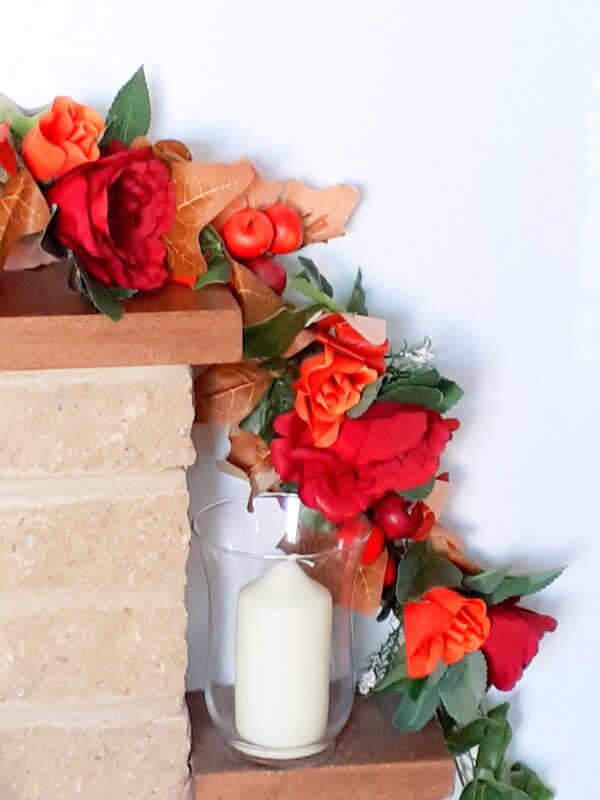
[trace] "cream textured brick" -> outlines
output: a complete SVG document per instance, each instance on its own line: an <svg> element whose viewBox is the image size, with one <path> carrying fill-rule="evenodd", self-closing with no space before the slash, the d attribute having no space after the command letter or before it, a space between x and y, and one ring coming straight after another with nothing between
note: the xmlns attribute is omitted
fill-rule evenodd
<svg viewBox="0 0 600 800"><path fill-rule="evenodd" d="M0 621L0 701L40 702L62 700L86 700L115 695L169 695L180 704L184 691L184 678L187 662L187 650L185 642L186 612L182 602L164 606L151 596L146 599L142 596L136 606L56 608L43 611L19 613L6 608Z"/></svg>
<svg viewBox="0 0 600 800"><path fill-rule="evenodd" d="M187 509L189 500L183 470L145 475L0 481L0 591L47 591L55 589L146 589L165 586L184 592L185 568L190 536Z"/></svg>
<svg viewBox="0 0 600 800"><path fill-rule="evenodd" d="M0 799L5 800L146 800L189 800L190 793L188 765L189 739L187 714L182 714L156 721L120 725L96 723L81 725L70 724L38 725L27 727L0 729Z"/></svg>
<svg viewBox="0 0 600 800"><path fill-rule="evenodd" d="M147 367L0 373L0 477L20 477L45 475L158 471L173 467L187 466L195 459L190 437L193 415L191 371L183 366Z"/></svg>

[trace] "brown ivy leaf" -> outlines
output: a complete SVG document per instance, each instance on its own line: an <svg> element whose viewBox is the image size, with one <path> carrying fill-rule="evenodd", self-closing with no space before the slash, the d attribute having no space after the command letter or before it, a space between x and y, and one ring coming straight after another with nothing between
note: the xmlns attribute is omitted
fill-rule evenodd
<svg viewBox="0 0 600 800"><path fill-rule="evenodd" d="M172 179L175 186L177 207L175 224L171 230L164 238L167 249L167 265L172 273L190 278L204 274L208 269L200 249L199 238L200 231L231 202L248 187L254 176L254 170L248 162L241 161L234 164L202 164L189 161L172 160L168 159Z"/></svg>
<svg viewBox="0 0 600 800"><path fill-rule="evenodd" d="M436 522L433 526L427 538L428 547L428 551L434 554L443 556L449 560L465 573L474 575L480 573L484 570L468 558L462 551L464 543L460 538Z"/></svg>
<svg viewBox="0 0 600 800"><path fill-rule="evenodd" d="M372 564L360 566L355 579L352 601L352 610L365 616L372 617L377 613L380 607L388 555L385 549Z"/></svg>
<svg viewBox="0 0 600 800"><path fill-rule="evenodd" d="M41 232L45 229L50 219L50 210L43 195L29 171L22 167L16 175L10 177L0 191L0 269L2 269L12 249L21 237Z"/></svg>
<svg viewBox="0 0 600 800"><path fill-rule="evenodd" d="M230 259L230 263L232 270L231 284L241 310L244 325L252 325L270 317L282 308L284 304L280 297L248 268Z"/></svg>
<svg viewBox="0 0 600 800"><path fill-rule="evenodd" d="M257 362L249 361L237 364L222 364L210 366L201 373L195 381L196 421L202 423L219 423L236 424L246 417L256 406L268 389L275 374L261 368Z"/></svg>
<svg viewBox="0 0 600 800"><path fill-rule="evenodd" d="M262 179L257 171L252 167L254 174L253 180L245 191L217 215L211 223L220 234L224 225L228 218L234 213L245 208L264 209L277 202L281 194L283 186L283 181L266 181Z"/></svg>
<svg viewBox="0 0 600 800"><path fill-rule="evenodd" d="M131 142L130 149L137 149L147 147L151 147L155 158L167 161L189 161L193 160L191 152L185 144L178 140L170 139L160 140L154 144L147 138L143 136L138 136Z"/></svg>
<svg viewBox="0 0 600 800"><path fill-rule="evenodd" d="M230 451L226 460L217 462L218 468L224 472L249 481L251 486L250 503L257 495L270 490L280 482L280 477L272 466L270 449L260 437L252 432L241 430L237 427L232 429L229 435L230 445Z"/></svg>
<svg viewBox="0 0 600 800"><path fill-rule="evenodd" d="M331 238L344 235L344 226L359 201L359 193L357 188L353 186L340 184L321 190L312 189L299 181L292 179L285 183L283 196L284 201L296 209L303 219L304 233L304 244L325 241Z"/></svg>

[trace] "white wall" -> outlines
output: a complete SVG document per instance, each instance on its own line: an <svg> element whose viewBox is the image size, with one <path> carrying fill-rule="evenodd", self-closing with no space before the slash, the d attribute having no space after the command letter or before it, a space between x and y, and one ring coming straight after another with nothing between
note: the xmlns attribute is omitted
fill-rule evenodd
<svg viewBox="0 0 600 800"><path fill-rule="evenodd" d="M519 727L516 752L541 770L567 800L595 798L599 706L596 688L599 538L593 498L599 471L597 458L600 333L600 3L515 0L461 2L323 0L319 2L224 1L155 3L107 0L100 4L38 2L3 7L3 91L31 107L63 92L106 108L114 90L144 60L156 98L155 134L187 138L199 156L231 160L246 152L271 176L295 175L319 185L346 179L361 185L365 199L346 240L315 248L314 255L341 287L348 287L357 263L364 267L372 312L388 316L396 339L432 336L443 366L469 393L458 410L464 425L448 453L457 486L449 517L476 553L498 563L539 568L568 560L572 567L538 604L559 616L559 632L543 641L542 652L515 694L513 716ZM192 480L194 509L207 497L231 491L220 481L197 473ZM198 681L200 652L192 645L192 683ZM202 634L199 627L190 632L193 645Z"/></svg>

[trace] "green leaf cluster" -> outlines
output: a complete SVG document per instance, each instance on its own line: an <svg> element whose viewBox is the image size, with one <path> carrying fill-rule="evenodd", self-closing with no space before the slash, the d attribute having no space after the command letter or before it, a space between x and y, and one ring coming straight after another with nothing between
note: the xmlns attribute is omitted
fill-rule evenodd
<svg viewBox="0 0 600 800"><path fill-rule="evenodd" d="M274 379L268 392L264 395L259 403L240 424L241 429L257 434L265 443L269 444L275 436L273 425L275 418L293 409L295 401L296 393L292 386L293 374L289 371Z"/></svg>
<svg viewBox="0 0 600 800"><path fill-rule="evenodd" d="M343 313L345 310L343 306L333 299L333 289L331 285L318 269L316 265L311 259L304 257L298 257L303 268L288 284L289 288L298 292L309 299L320 308L325 308L333 312L339 312Z"/></svg>
<svg viewBox="0 0 600 800"><path fill-rule="evenodd" d="M529 575L515 576L508 575L506 569L500 569L484 572L478 575L465 577L462 585L468 590L484 597L488 605L498 604L511 597L520 597L530 595L538 592L550 585L564 571L564 567L560 567L535 573Z"/></svg>
<svg viewBox="0 0 600 800"><path fill-rule="evenodd" d="M68 255L72 268L70 283L74 289L81 292L94 306L98 311L116 322L122 317L124 310L120 303L121 300L129 298L135 294L135 290L117 286L111 287L104 284L94 277L87 269L80 258L74 252L69 250Z"/></svg>
<svg viewBox="0 0 600 800"><path fill-rule="evenodd" d="M274 358L280 356L292 343L297 334L305 327L308 322L320 309L320 305L314 304L305 308L294 310L284 307L280 309L272 316L261 322L244 327L244 358Z"/></svg>
<svg viewBox="0 0 600 800"><path fill-rule="evenodd" d="M381 400L420 405L443 413L449 410L464 394L463 390L454 382L442 377L434 367L425 367L410 372L398 373L383 386L380 396Z"/></svg>
<svg viewBox="0 0 600 800"><path fill-rule="evenodd" d="M471 779L465 784L460 800L552 800L554 793L544 785L535 772L520 762L508 767L505 759L507 750L512 738L512 730L508 721L509 703L505 703L490 710L487 714L481 711L479 716L467 725L451 730L452 726L445 725L447 742L452 755L458 757L477 749L477 754L473 763Z"/></svg>
<svg viewBox="0 0 600 800"><path fill-rule="evenodd" d="M101 143L103 147L118 139L128 147L136 137L146 135L150 127L151 115L150 99L143 66L141 66L127 83L118 92L107 114L104 133Z"/></svg>
<svg viewBox="0 0 600 800"><path fill-rule="evenodd" d="M352 291L347 307L347 312L355 313L360 315L367 316L368 312L366 305L366 297L362 282L362 272L359 266Z"/></svg>
<svg viewBox="0 0 600 800"><path fill-rule="evenodd" d="M207 272L197 278L194 288L197 290L211 284L222 284L230 281L232 273L230 264L227 258L225 247L223 241L215 229L211 225L207 225L201 230L200 237L200 248L208 267Z"/></svg>
<svg viewBox="0 0 600 800"><path fill-rule="evenodd" d="M427 542L415 542L409 546L399 565L396 588L396 596L398 603L402 604L417 600L424 594L436 586L443 586L456 588L461 586L463 575L462 571L442 555L433 555L428 552Z"/></svg>

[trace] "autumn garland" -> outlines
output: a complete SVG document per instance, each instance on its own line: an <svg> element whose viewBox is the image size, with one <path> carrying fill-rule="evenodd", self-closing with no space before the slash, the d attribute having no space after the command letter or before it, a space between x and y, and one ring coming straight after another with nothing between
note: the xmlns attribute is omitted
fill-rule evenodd
<svg viewBox="0 0 600 800"><path fill-rule="evenodd" d="M199 290L212 283L228 284L238 299L244 319L244 363L206 368L196 380L197 420L230 424L230 454L222 468L248 479L252 495L277 488L297 492L305 505L314 510L315 542L334 529L338 538L353 539L357 515L366 513L373 522L352 601L354 610L381 619L394 615L388 638L360 680L361 694L391 690L401 697L393 722L399 731L417 731L437 714L463 784L462 800L545 799L555 796L523 763L507 765L505 755L511 738L507 702L486 711L481 704L487 688L510 691L538 651L540 638L557 627L554 619L521 607L520 599L549 585L562 570L516 576L503 569L485 570L464 555L462 541L439 523L450 488L448 473L439 473L441 455L460 423L445 415L462 396L462 389L438 373L429 344L393 349L386 338L384 322L368 317L360 270L346 305L335 298L332 287L311 260L300 256L300 271L289 281L285 266L275 258L341 234L359 196L351 185L315 191L295 180L264 182L247 159L233 164L194 163L187 147L177 140L149 141L150 101L142 68L117 94L105 119L93 109L61 96L39 114L29 115L7 100L0 111L0 160L2 203L0 213L0 267L24 269L65 257L72 263L71 283L101 311L116 320L124 312L120 302L135 292L153 290L172 280Z"/></svg>

